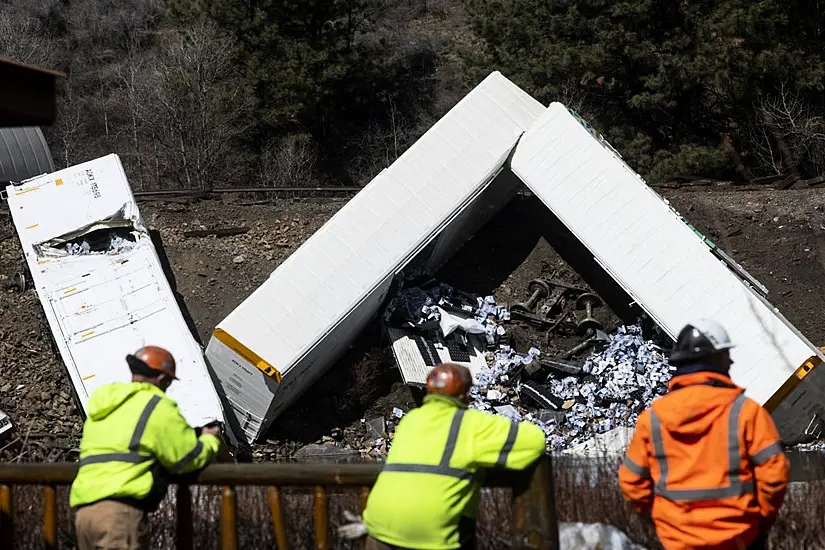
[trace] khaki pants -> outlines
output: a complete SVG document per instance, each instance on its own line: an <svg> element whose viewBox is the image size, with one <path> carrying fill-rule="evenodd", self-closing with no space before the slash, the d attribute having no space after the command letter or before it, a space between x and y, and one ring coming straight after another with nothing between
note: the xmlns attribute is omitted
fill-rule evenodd
<svg viewBox="0 0 825 550"><path fill-rule="evenodd" d="M368 536L366 541L365 550L405 550L400 547L398 547L386 544L370 536Z"/></svg>
<svg viewBox="0 0 825 550"><path fill-rule="evenodd" d="M146 513L134 507L116 501L104 500L78 509L76 513L75 524L79 550L149 550L149 527Z"/></svg>

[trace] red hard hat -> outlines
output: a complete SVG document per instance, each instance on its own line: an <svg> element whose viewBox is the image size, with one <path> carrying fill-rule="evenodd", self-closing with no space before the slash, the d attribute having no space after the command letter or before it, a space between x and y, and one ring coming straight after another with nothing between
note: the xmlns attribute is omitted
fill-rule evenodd
<svg viewBox="0 0 825 550"><path fill-rule="evenodd" d="M472 377L468 367L449 363L436 366L428 375L426 385L427 392L433 394L442 394L457 398L466 394L472 385Z"/></svg>
<svg viewBox="0 0 825 550"><path fill-rule="evenodd" d="M136 360L150 369L166 374L177 380L175 360L169 351L159 346L143 346L132 355L127 356L127 361L131 366Z"/></svg>

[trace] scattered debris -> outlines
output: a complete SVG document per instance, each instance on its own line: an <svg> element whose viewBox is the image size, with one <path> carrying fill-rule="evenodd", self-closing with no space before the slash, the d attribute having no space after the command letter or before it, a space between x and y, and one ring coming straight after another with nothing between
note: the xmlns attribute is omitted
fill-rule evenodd
<svg viewBox="0 0 825 550"><path fill-rule="evenodd" d="M445 285L431 282L428 286L407 288L399 293L390 303L384 316L386 321L408 331L400 337L401 328L388 328L397 364L409 384L412 356L418 358L422 384L429 369L442 362L461 362L452 349L442 352L444 333L466 336L479 328L472 320L485 328L487 349L484 366L473 365L474 385L470 407L507 417L514 421L527 420L541 427L547 436L548 449L558 451L586 444L578 452L591 452L604 442L600 439L587 443L592 437L622 427L632 428L639 414L656 397L666 392L671 370L661 348L644 340L640 325L622 326L612 338L600 330L601 324L593 318L593 308L603 304L597 295L578 291L572 305L585 313L576 324L576 332L587 334L584 341L558 358L542 358L541 350L532 346L525 355L509 345L505 325L510 319L507 309L497 305L495 296L474 297ZM518 322L553 292L542 279L530 282L531 297L516 308L511 322ZM581 365L566 359L598 345L599 349ZM445 316L463 315L460 321L444 322ZM619 445L608 436L609 449ZM383 434L373 429L373 435L377 437Z"/></svg>
<svg viewBox="0 0 825 550"><path fill-rule="evenodd" d="M625 426L619 426L609 431L596 435L585 442L565 450L564 454L573 454L591 457L596 457L612 455L623 455L629 445L633 435L634 428Z"/></svg>
<svg viewBox="0 0 825 550"><path fill-rule="evenodd" d="M485 350L502 342L506 332L501 324L510 319L509 312L502 306L497 305L493 296L475 297L448 286L431 281L427 284L404 289L391 301L382 316L392 345L392 350L405 383L420 386L425 385L427 375L434 366L447 362L457 363L468 367L476 381L481 370L487 367Z"/></svg>
<svg viewBox="0 0 825 550"><path fill-rule="evenodd" d="M654 398L666 393L671 372L661 348L643 339L641 326L634 326L621 327L604 350L590 356L580 370L584 377L560 375L557 371L548 374L545 385L526 381L517 386L524 399L511 400L508 404L501 400L511 395L510 390L524 362L531 363L538 358L539 352L533 349L526 358L505 347L496 353L489 370L474 390L472 408L494 412L516 420L527 420L541 427L547 436L548 448L557 451L578 445L597 435L621 426L633 428L640 412L648 407ZM494 401L487 398L491 389L503 398ZM540 404L540 411L531 410L525 402ZM563 422L560 414L552 414L565 410Z"/></svg>
<svg viewBox="0 0 825 550"><path fill-rule="evenodd" d="M4 412L0 410L0 442L4 442L14 435L15 431L15 428L11 420L8 415Z"/></svg>
<svg viewBox="0 0 825 550"><path fill-rule="evenodd" d="M382 438L386 437L385 426L385 421L383 417L379 417L365 422L370 432L377 438Z"/></svg>
<svg viewBox="0 0 825 550"><path fill-rule="evenodd" d="M244 234L250 231L250 228L246 226L240 226L238 227L216 228L184 231L182 235L186 238L194 238L210 236L221 237L226 237Z"/></svg>
<svg viewBox="0 0 825 550"><path fill-rule="evenodd" d="M597 330L588 333L588 337L582 342L561 355L562 360L567 359L580 353L599 344L610 344L610 339L608 335L602 331L597 329Z"/></svg>
<svg viewBox="0 0 825 550"><path fill-rule="evenodd" d="M642 546L635 544L620 530L614 526L600 523L591 524L559 522L559 549L565 550L646 550Z"/></svg>
<svg viewBox="0 0 825 550"><path fill-rule="evenodd" d="M310 444L298 450L293 456L294 459L307 460L333 460L337 461L342 460L358 458L361 454L357 451L352 449L347 449L340 447L333 443L328 444Z"/></svg>

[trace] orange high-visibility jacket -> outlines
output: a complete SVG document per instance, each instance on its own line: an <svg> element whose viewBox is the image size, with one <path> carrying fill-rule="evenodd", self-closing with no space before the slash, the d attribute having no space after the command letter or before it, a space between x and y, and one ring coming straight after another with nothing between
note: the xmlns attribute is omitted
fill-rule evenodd
<svg viewBox="0 0 825 550"><path fill-rule="evenodd" d="M655 401L638 419L633 437L619 472L619 481L625 497L640 514L651 513L660 541L667 550L698 548L720 550L745 548L766 528L773 523L784 499L789 467L777 430L768 412L754 401L744 396L743 389L733 384L729 377L709 371L673 377L669 393Z"/></svg>

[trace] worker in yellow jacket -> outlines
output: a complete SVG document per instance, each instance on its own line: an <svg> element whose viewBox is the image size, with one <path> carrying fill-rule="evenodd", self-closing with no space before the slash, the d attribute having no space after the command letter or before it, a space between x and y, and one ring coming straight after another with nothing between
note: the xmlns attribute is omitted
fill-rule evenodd
<svg viewBox="0 0 825 550"><path fill-rule="evenodd" d="M386 463L369 496L362 520L369 536L367 550L402 549L467 549L475 547L475 520L480 496L479 469L497 467L524 469L541 456L545 449L545 436L539 428L526 422L514 423L506 418L468 409L472 379L467 367L445 363L433 369L427 379L427 395L422 406L411 411L399 424Z"/></svg>
<svg viewBox="0 0 825 550"><path fill-rule="evenodd" d="M102 386L92 393L88 403L88 417L84 425L78 474L71 488L70 505L76 509L76 533L80 550L106 549L141 550L149 548L148 512L154 511L166 493L169 475L194 471L207 465L215 456L220 444L218 427L204 427L199 437L181 415L175 402L164 394L176 376L175 360L167 350L154 346L146 346L126 358L133 376L131 383L115 383Z"/></svg>

